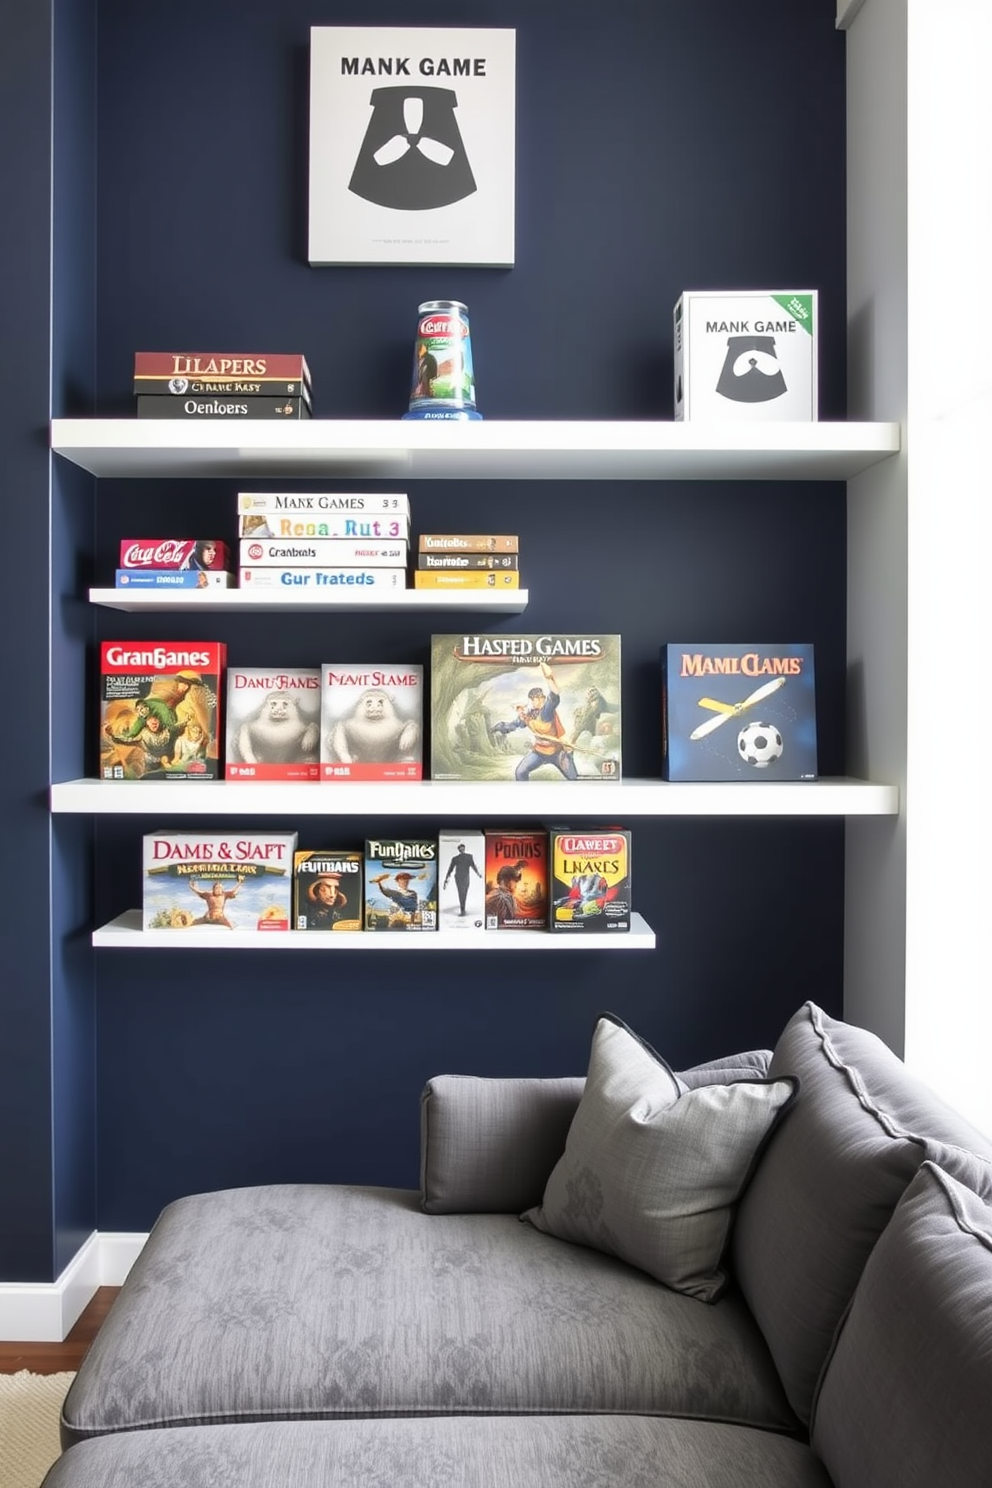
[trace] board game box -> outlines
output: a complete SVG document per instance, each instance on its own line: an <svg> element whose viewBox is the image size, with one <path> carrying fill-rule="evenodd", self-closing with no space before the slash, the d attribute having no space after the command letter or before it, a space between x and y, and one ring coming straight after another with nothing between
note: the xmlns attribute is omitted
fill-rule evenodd
<svg viewBox="0 0 992 1488"><path fill-rule="evenodd" d="M292 590L297 592L338 591L344 589L404 590L407 586L405 568L377 568L351 567L328 569L260 566L256 568L242 568L239 573L239 588L260 591L283 591Z"/></svg>
<svg viewBox="0 0 992 1488"><path fill-rule="evenodd" d="M439 929L480 930L484 928L485 904L485 841L482 831L444 831L438 834L439 912Z"/></svg>
<svg viewBox="0 0 992 1488"><path fill-rule="evenodd" d="M669 781L725 781L814 780L818 778L813 645L791 643L710 644L684 643L664 645L661 654L662 688L662 775Z"/></svg>
<svg viewBox="0 0 992 1488"><path fill-rule="evenodd" d="M183 589L192 590L212 588L236 588L236 577L233 572L206 570L148 569L117 569L115 575L115 587L121 589Z"/></svg>
<svg viewBox="0 0 992 1488"><path fill-rule="evenodd" d="M257 492L237 492L237 511L239 516L258 515L318 517L329 514L370 514L391 513L409 518L410 514L409 496L404 493Z"/></svg>
<svg viewBox="0 0 992 1488"><path fill-rule="evenodd" d="M417 570L430 571L517 570L519 562L518 554L496 554L488 552L463 552L443 553L419 552L417 559Z"/></svg>
<svg viewBox="0 0 992 1488"><path fill-rule="evenodd" d="M226 660L226 645L221 642L152 641L103 641L100 652L98 772L101 779L119 781L156 779L213 780L220 778L219 750L220 726L220 692Z"/></svg>
<svg viewBox="0 0 992 1488"><path fill-rule="evenodd" d="M405 513L337 511L301 512L253 510L238 515L238 531L241 540L252 539L262 542L283 543L301 540L342 541L351 543L409 545L409 518Z"/></svg>
<svg viewBox="0 0 992 1488"><path fill-rule="evenodd" d="M160 570L231 571L233 567L230 550L224 542L216 539L187 537L181 538L158 538L140 537L121 539L119 550L119 567L123 570Z"/></svg>
<svg viewBox="0 0 992 1488"><path fill-rule="evenodd" d="M184 419L188 420L222 418L229 420L284 420L289 419L302 420L311 418L311 406L308 398L297 396L243 396L235 399L208 395L197 397L169 397L141 394L135 398L136 417L152 419Z"/></svg>
<svg viewBox="0 0 992 1488"><path fill-rule="evenodd" d="M519 536L515 534L466 534L444 533L422 533L418 541L418 551L424 553L467 552L519 553Z"/></svg>
<svg viewBox="0 0 992 1488"><path fill-rule="evenodd" d="M164 378L135 377L133 381L133 394L138 395L173 397L188 397L212 396L230 398L290 395L303 397L309 404L313 400L309 384L296 379L258 379L207 377L179 377Z"/></svg>
<svg viewBox="0 0 992 1488"><path fill-rule="evenodd" d="M818 297L816 290L683 292L673 310L674 382L674 415L676 420L735 421L815 421L817 417Z"/></svg>
<svg viewBox="0 0 992 1488"><path fill-rule="evenodd" d="M408 547L405 539L390 541L371 541L364 539L339 539L329 538L278 540L249 538L240 540L239 558L242 569L254 566L309 566L321 568L332 568L340 566L381 567L404 567L407 561Z"/></svg>
<svg viewBox="0 0 992 1488"><path fill-rule="evenodd" d="M364 861L362 851L328 849L324 850L296 850L294 857L294 928L299 931L326 932L357 932L363 930L362 897L363 893Z"/></svg>
<svg viewBox="0 0 992 1488"><path fill-rule="evenodd" d="M555 933L588 934L629 931L631 904L630 853L631 832L615 828L583 830L569 829L550 831L552 916L551 928Z"/></svg>
<svg viewBox="0 0 992 1488"><path fill-rule="evenodd" d="M620 635L497 634L489 635L433 635L430 681L432 741L431 774L438 780L618 781L622 773Z"/></svg>
<svg viewBox="0 0 992 1488"><path fill-rule="evenodd" d="M365 928L369 931L434 931L437 927L437 844L434 838L366 839L365 848Z"/></svg>
<svg viewBox="0 0 992 1488"><path fill-rule="evenodd" d="M251 353L211 352L140 351L135 353L133 373L136 382L146 379L156 381L176 378L276 380L299 380L309 385L311 378L306 358L302 354L255 352Z"/></svg>
<svg viewBox="0 0 992 1488"><path fill-rule="evenodd" d="M249 833L224 830L202 832L162 831L143 836L143 929L148 930L180 930L199 935L227 934L231 931L288 932L292 913L293 858L297 843L297 832Z"/></svg>
<svg viewBox="0 0 992 1488"><path fill-rule="evenodd" d="M321 676L319 668L227 668L225 780L319 781Z"/></svg>
<svg viewBox="0 0 992 1488"><path fill-rule="evenodd" d="M324 781L421 780L422 772L423 665L346 664L324 664L321 668L321 713L320 778Z"/></svg>
<svg viewBox="0 0 992 1488"><path fill-rule="evenodd" d="M485 929L490 930L546 930L549 924L548 901L549 884L548 835L546 831L504 831L500 829L486 829L484 833L485 849Z"/></svg>
<svg viewBox="0 0 992 1488"><path fill-rule="evenodd" d="M515 590L520 588L519 573L515 571L499 572L472 571L468 572L428 572L418 569L413 574L415 590Z"/></svg>

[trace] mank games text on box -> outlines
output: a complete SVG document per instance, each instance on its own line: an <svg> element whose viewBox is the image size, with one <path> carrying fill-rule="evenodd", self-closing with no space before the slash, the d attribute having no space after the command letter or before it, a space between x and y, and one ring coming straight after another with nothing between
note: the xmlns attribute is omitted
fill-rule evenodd
<svg viewBox="0 0 992 1488"><path fill-rule="evenodd" d="M341 513L350 514L370 514L391 513L410 518L409 496L405 493L258 492L237 492L237 510L239 516L256 515L313 515Z"/></svg>
<svg viewBox="0 0 992 1488"><path fill-rule="evenodd" d="M620 637L616 635L539 634L433 635L431 673L432 777L441 780L481 780L619 781L621 773Z"/></svg>
<svg viewBox="0 0 992 1488"><path fill-rule="evenodd" d="M211 780L219 779L220 692L227 651L222 642L138 641L106 641L101 644L99 710L99 776L113 781L158 779Z"/></svg>

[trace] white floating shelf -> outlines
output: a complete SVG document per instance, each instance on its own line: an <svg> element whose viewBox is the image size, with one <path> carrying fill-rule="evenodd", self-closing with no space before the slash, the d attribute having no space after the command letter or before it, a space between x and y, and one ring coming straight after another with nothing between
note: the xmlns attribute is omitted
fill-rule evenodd
<svg viewBox="0 0 992 1488"><path fill-rule="evenodd" d="M632 913L630 932L568 935L547 931L455 931L323 933L230 931L199 926L193 931L141 930L142 911L134 909L92 932L92 944L96 947L181 950L364 951L433 951L504 952L519 951L584 952L654 949L656 934L638 913Z"/></svg>
<svg viewBox="0 0 992 1488"><path fill-rule="evenodd" d="M258 421L231 424L222 419L201 422L93 418L53 420L50 440L54 451L100 477L369 478L403 481L414 479L846 480L900 449L900 424L892 422L736 423L706 425L668 421L617 422L563 421L347 421L320 419L276 425Z"/></svg>
<svg viewBox="0 0 992 1488"><path fill-rule="evenodd" d="M90 588L89 600L93 604L133 613L253 613L320 612L329 615L346 613L455 611L462 613L518 614L526 609L530 596L526 589L497 591L467 589L435 591L409 589L344 592L332 598L292 592L254 592L237 589L177 590Z"/></svg>
<svg viewBox="0 0 992 1488"><path fill-rule="evenodd" d="M619 822L638 816L842 817L898 814L899 792L896 786L843 778L831 778L810 782L671 783L652 779L629 779L619 783L495 782L336 782L304 783L225 781L184 782L160 781L111 782L84 778L51 786L51 810L56 813L279 816L290 822L301 816L457 816L466 820L488 817L575 819L593 817Z"/></svg>

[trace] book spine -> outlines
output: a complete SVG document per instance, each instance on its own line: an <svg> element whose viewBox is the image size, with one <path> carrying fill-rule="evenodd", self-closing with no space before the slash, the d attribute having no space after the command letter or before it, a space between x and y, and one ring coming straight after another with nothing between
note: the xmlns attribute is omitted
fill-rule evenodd
<svg viewBox="0 0 992 1488"><path fill-rule="evenodd" d="M427 533L419 535L419 552L444 552L477 551L497 553L519 553L519 535L496 535L444 534Z"/></svg>
<svg viewBox="0 0 992 1488"><path fill-rule="evenodd" d="M169 418L194 420L212 418L224 418L229 420L288 419L302 420L310 418L312 410L304 397L244 397L240 399L179 397L167 397L143 394L136 397L136 413L138 418Z"/></svg>
<svg viewBox="0 0 992 1488"><path fill-rule="evenodd" d="M330 515L389 514L410 519L409 495L397 493L273 493L239 492L237 496L237 511L239 516L252 514L323 518Z"/></svg>
<svg viewBox="0 0 992 1488"><path fill-rule="evenodd" d="M407 558L407 544L402 541L385 542L351 541L324 538L289 541L262 541L250 538L240 540L240 564L244 569L255 565L329 568L356 564L368 567L397 567L405 565Z"/></svg>
<svg viewBox="0 0 992 1488"><path fill-rule="evenodd" d="M409 520L405 515L385 513L371 514L324 514L262 513L242 514L238 519L239 537L243 540L252 539L258 542L277 542L341 540L376 543L409 544Z"/></svg>
<svg viewBox="0 0 992 1488"><path fill-rule="evenodd" d="M406 572L404 568L370 568L356 566L336 568L301 568L271 567L241 568L239 576L239 588L257 591L291 591L303 593L355 589L401 590L406 588Z"/></svg>
<svg viewBox="0 0 992 1488"><path fill-rule="evenodd" d="M414 589L491 589L505 590L516 589L520 587L518 571L498 572L489 571L451 572L426 572L418 569L414 573Z"/></svg>
<svg viewBox="0 0 992 1488"><path fill-rule="evenodd" d="M428 571L517 570L519 561L517 554L498 554L475 552L434 554L436 553L418 553L417 566L418 570Z"/></svg>
<svg viewBox="0 0 992 1488"><path fill-rule="evenodd" d="M137 377L133 378L133 394L140 395L175 397L218 397L273 396L303 396L308 402L312 401L309 386L299 378L231 379L171 377Z"/></svg>
<svg viewBox="0 0 992 1488"><path fill-rule="evenodd" d="M305 357L301 354L189 352L136 352L134 360L134 377L226 378L256 380L260 378L275 378L310 382L310 372Z"/></svg>
<svg viewBox="0 0 992 1488"><path fill-rule="evenodd" d="M115 579L115 587L122 589L176 588L180 589L235 588L236 578L233 572L210 570L142 569L117 569Z"/></svg>
<svg viewBox="0 0 992 1488"><path fill-rule="evenodd" d="M202 551L206 547L213 551L208 567L212 570L232 571L231 554L226 544L220 540L203 538L167 539L144 537L121 539L119 549L119 567L123 569L180 569L193 565L197 558L197 548L201 549L201 557L207 556Z"/></svg>

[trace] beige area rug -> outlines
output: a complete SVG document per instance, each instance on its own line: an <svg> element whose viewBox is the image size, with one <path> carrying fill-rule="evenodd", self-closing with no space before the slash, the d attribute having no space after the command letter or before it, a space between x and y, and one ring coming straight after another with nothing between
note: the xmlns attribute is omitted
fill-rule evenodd
<svg viewBox="0 0 992 1488"><path fill-rule="evenodd" d="M74 1375L70 1372L42 1375L20 1371L11 1375L0 1375L0 1488L38 1488L51 1465L60 1454L59 1421L62 1403Z"/></svg>

